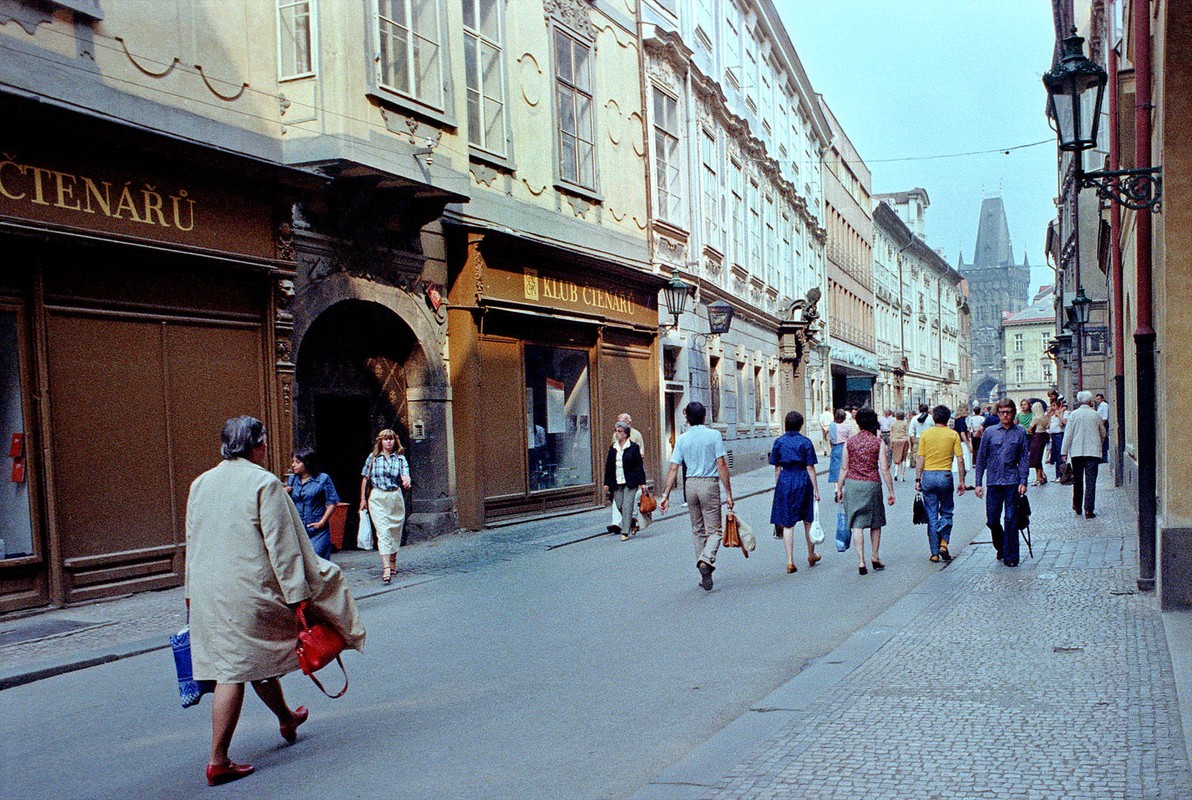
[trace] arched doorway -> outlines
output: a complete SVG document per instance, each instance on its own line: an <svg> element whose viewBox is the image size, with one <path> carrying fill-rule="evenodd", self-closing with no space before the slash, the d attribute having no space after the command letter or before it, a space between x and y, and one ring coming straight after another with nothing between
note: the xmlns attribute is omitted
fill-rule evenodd
<svg viewBox="0 0 1192 800"><path fill-rule="evenodd" d="M990 403L995 401L994 393L997 389L999 385L997 380L992 377L987 377L978 383L976 390L976 401L982 404Z"/></svg>
<svg viewBox="0 0 1192 800"><path fill-rule="evenodd" d="M299 446L314 447L344 502L350 504L344 546L354 545L360 489L360 472L377 430L394 428L403 447L409 452L412 444L406 387L420 384L424 358L413 331L392 310L378 303L356 299L338 302L319 314L304 333L297 353L295 379L295 441ZM418 470L413 470L414 494L419 490ZM407 508L413 507L407 496Z"/></svg>

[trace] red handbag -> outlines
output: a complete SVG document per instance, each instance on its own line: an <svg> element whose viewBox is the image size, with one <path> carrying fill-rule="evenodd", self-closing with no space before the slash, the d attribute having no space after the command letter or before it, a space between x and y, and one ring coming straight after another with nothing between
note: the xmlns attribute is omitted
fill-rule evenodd
<svg viewBox="0 0 1192 800"><path fill-rule="evenodd" d="M303 600L295 610L300 627L296 649L300 667L304 674L308 675L319 689L327 696L334 699L344 695L348 688L348 679L340 655L347 645L339 632L327 623L317 621L312 625L307 622L306 613L309 603ZM314 674L333 661L338 663L344 675L345 681L343 689L336 694L329 694Z"/></svg>

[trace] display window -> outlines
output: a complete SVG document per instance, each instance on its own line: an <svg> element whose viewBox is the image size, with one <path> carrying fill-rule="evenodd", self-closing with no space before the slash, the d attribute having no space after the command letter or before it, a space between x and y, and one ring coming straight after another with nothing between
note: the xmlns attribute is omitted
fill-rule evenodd
<svg viewBox="0 0 1192 800"><path fill-rule="evenodd" d="M526 345L524 353L526 383L527 461L530 492L592 484L591 390L589 356L586 350L530 345Z"/></svg>
<svg viewBox="0 0 1192 800"><path fill-rule="evenodd" d="M19 319L17 311L0 307L0 417L5 445L7 449L4 474L0 476L0 561L35 556L27 465L28 446L24 422L25 414L21 376Z"/></svg>

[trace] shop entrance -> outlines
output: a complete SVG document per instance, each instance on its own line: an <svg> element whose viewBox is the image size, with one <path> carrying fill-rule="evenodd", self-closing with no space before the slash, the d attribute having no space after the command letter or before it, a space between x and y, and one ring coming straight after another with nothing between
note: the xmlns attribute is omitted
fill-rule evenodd
<svg viewBox="0 0 1192 800"><path fill-rule="evenodd" d="M349 503L344 546L353 546L358 523L360 473L377 432L388 427L395 430L404 449L410 449L411 439L407 408L407 371L420 351L412 331L393 311L377 303L353 300L338 302L317 317L302 338L296 363L295 382L295 441L298 446L314 446L323 469L329 474L343 502Z"/></svg>

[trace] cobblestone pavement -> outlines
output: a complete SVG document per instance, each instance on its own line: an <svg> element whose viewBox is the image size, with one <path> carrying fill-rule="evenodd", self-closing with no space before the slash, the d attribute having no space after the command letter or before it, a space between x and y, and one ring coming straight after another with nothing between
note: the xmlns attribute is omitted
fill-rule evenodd
<svg viewBox="0 0 1192 800"><path fill-rule="evenodd" d="M136 594L59 609L43 609L0 617L0 634L18 637L47 622L84 623L69 633L30 638L0 646L0 689L39 677L167 647L169 634L183 628L186 618L183 589L177 588ZM334 554L333 560L341 566L355 597L359 600L448 575L477 570L496 562L513 560L526 553L561 546L605 533L609 511L597 509L569 515L558 515L491 528L480 533L465 531L401 548L398 573L389 587L380 583L381 565L376 551L349 550ZM773 470L769 467L733 476L734 495L739 498L772 490L774 482ZM675 494L669 516L687 513L679 502L682 494Z"/></svg>
<svg viewBox="0 0 1192 800"><path fill-rule="evenodd" d="M814 700L791 715L777 734L742 750L743 760L706 792L684 796L740 800L783 797L895 799L979 798L1184 799L1192 797L1192 776L1185 747L1167 639L1155 594L1134 591L1137 568L1134 516L1124 496L1104 474L1098 489L1098 519L1086 520L1071 514L1068 489L1034 491L1034 560L1024 552L1021 566L1012 570L995 561L991 547L971 547L936 581L942 585L932 606L901 628L855 671L819 692Z"/></svg>

